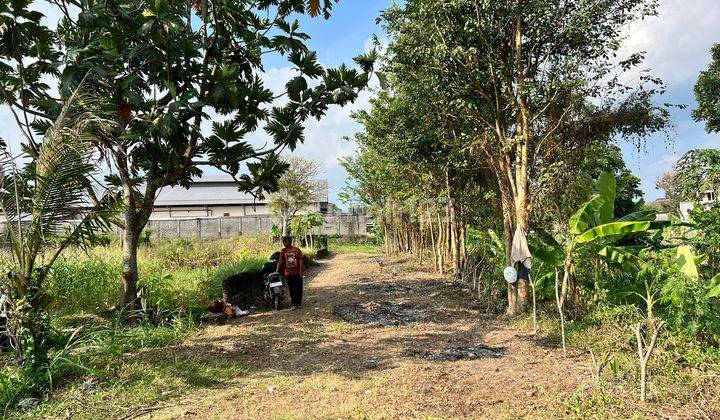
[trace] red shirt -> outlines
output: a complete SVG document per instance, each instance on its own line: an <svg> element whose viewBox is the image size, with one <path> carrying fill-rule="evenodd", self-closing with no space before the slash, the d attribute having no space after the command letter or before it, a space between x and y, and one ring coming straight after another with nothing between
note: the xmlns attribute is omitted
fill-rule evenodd
<svg viewBox="0 0 720 420"><path fill-rule="evenodd" d="M301 250L296 247L291 247L287 248L283 248L280 252L280 257L277 264L277 271L283 273L285 277L292 275L301 275L302 273L303 258Z"/></svg>

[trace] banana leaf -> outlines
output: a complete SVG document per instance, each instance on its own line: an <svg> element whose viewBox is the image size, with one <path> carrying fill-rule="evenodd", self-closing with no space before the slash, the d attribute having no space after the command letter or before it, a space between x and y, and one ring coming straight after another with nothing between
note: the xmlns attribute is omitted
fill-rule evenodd
<svg viewBox="0 0 720 420"><path fill-rule="evenodd" d="M600 223L611 223L614 219L614 205L616 194L616 179L613 173L607 172L602 172L597 181L597 186L598 192L604 201L599 210Z"/></svg>
<svg viewBox="0 0 720 420"><path fill-rule="evenodd" d="M720 298L720 274L715 275L712 280L711 278L709 290L706 296L708 298Z"/></svg>
<svg viewBox="0 0 720 420"><path fill-rule="evenodd" d="M575 238L575 243L584 243L591 242L613 236L622 236L632 233L645 231L649 229L650 225L650 221L635 221L633 222L613 222L600 225L586 231Z"/></svg>
<svg viewBox="0 0 720 420"><path fill-rule="evenodd" d="M636 254L644 247L640 246L605 246L598 251L598 255L605 257L611 261L619 264L625 267L629 267L635 269L639 267L640 261Z"/></svg>
<svg viewBox="0 0 720 420"><path fill-rule="evenodd" d="M599 211L605 201L601 196L597 195L581 206L579 210L569 219L569 228L572 234L580 234L584 231L587 230L594 218L594 214Z"/></svg>
<svg viewBox="0 0 720 420"><path fill-rule="evenodd" d="M551 267L555 267L562 266L565 256L565 252L562 246L557 242L553 236L543 229L534 229L532 234L528 239L528 244L533 257L541 261Z"/></svg>
<svg viewBox="0 0 720 420"><path fill-rule="evenodd" d="M676 261L681 270L687 277L698 280L699 276L695 259L690 246L680 246L677 248Z"/></svg>

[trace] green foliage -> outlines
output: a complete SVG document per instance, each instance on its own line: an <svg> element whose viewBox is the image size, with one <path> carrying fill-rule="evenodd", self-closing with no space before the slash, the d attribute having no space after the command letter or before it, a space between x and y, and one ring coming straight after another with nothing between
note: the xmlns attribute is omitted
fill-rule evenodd
<svg viewBox="0 0 720 420"><path fill-rule="evenodd" d="M580 244L590 242L596 242L612 238L618 238L632 233L641 232L648 230L650 226L650 221L626 221L622 222L618 221L604 224L596 226L582 233L575 238L575 242Z"/></svg>
<svg viewBox="0 0 720 420"><path fill-rule="evenodd" d="M42 3L62 17L53 30L43 25L43 13L33 10L29 1L16 1L0 6L0 102L9 105L27 139L26 148L36 155L39 149L30 132L31 128L43 134L62 113L62 104L84 82L103 102L97 106L116 123L112 129L96 133L98 141L91 142L97 156L116 168L105 180L107 185L122 187L124 210L122 224L133 248L149 217L158 191L165 186L189 186L193 178L202 174L201 165L211 165L233 176L240 189L258 196L278 188L278 180L288 166L277 155L283 149L293 150L304 141L304 124L309 118L321 119L332 105L342 106L354 102L371 77L375 56L374 52L355 57L359 70L345 65L327 69L318 62L316 53L307 49L308 35L300 30L297 14L330 16L333 0L296 0L197 2L194 6L184 0L114 1L72 3L82 9L75 19L63 1ZM284 87L275 92L266 86L261 78L267 56L285 59L297 75ZM135 261L128 262L125 278L128 287L122 297L122 306L134 304ZM254 147L246 136L262 130L273 139L270 147ZM218 114L222 121L212 121L212 134L204 133L201 127ZM57 82L57 87L46 84L47 79ZM72 147L58 151L72 154ZM126 259L135 260L134 254L129 252ZM59 167L69 171L73 166Z"/></svg>
<svg viewBox="0 0 720 420"><path fill-rule="evenodd" d="M181 239L159 242L141 249L139 257L139 271L143 276L138 285L142 290L142 297L151 307L174 311L191 311L206 307L208 303L222 295L222 279L228 275L246 271L257 271L276 247L268 237L251 238L231 238L208 241L200 241ZM86 253L72 252L59 259L49 272L47 282L48 308L52 314L67 315L80 312L93 313L102 313L115 306L119 289L117 282L118 271L122 264L122 250L120 246L90 248Z"/></svg>
<svg viewBox="0 0 720 420"><path fill-rule="evenodd" d="M92 381L97 383L114 382L113 386L137 390L137 385L142 383L142 378L149 376L168 381L182 368L189 372L197 371L200 364L190 358L185 357L172 363L172 369L166 369L151 362L128 362L125 355L143 350L155 349L173 345L188 337L198 326L197 320L191 317L182 317L174 316L162 326L146 325L127 327L101 319L100 324L80 326L72 325L71 332L57 337L58 345L49 350L49 362L42 370L31 370L17 367L5 366L0 372L0 405L6 415L12 413L21 399L29 397L38 397L42 399L54 390L61 387L81 388L82 382ZM59 317L55 322L57 330L66 331L71 325L65 324L70 318ZM36 410L41 412L48 407L42 405ZM152 382L145 383L146 388L151 386Z"/></svg>
<svg viewBox="0 0 720 420"><path fill-rule="evenodd" d="M595 196L580 207L578 211L571 217L568 223L570 232L574 234L580 234L586 230L593 222L597 213L601 210L605 202L604 198L600 196Z"/></svg>
<svg viewBox="0 0 720 420"><path fill-rule="evenodd" d="M607 202L614 203L615 197L615 183L609 180L609 175L604 173L599 176L597 183L597 188L604 196L596 195L584 204L580 208L570 219L568 223L571 237L562 248L558 241L542 229L538 229L530 242L533 255L549 267L560 267L566 262L585 257L591 258L604 257L608 262L621 264L626 268L636 268L637 259L633 257L640 249L627 244L619 245L622 240L632 234L646 231L651 228L651 221L642 219L650 218L654 220L654 215L643 213L638 213L627 216L620 221L607 221L614 213L611 208L603 206Z"/></svg>
<svg viewBox="0 0 720 420"><path fill-rule="evenodd" d="M687 152L679 159L674 168L669 180L667 182L675 195L682 199L695 202L702 200L702 194L707 190L720 190L720 150L714 149L695 149Z"/></svg>
<svg viewBox="0 0 720 420"><path fill-rule="evenodd" d="M276 248L269 237L231 238L209 241L193 241L182 239L154 243L140 249L140 272L144 275L139 283L141 308L133 326L123 325L121 313L112 318L103 318L97 315L109 316L108 309L115 305L118 291L117 278L122 262L122 250L119 245L101 246L85 250L70 249L57 260L48 273L45 292L48 312L53 318L45 318L49 333L44 336L48 361L35 370L7 365L0 372L0 404L10 410L14 409L18 401L27 397L43 397L59 387L80 387L77 379L107 381L114 387L151 391L155 380L167 381L177 387L188 386L181 378L205 382L227 370L227 366L204 366L203 361L185 358L158 364L140 361L128 362L125 355L144 349L162 348L181 341L198 327L194 314L204 311L208 303L222 295L222 279L229 275L250 271L257 271ZM11 263L6 252L1 260L3 268ZM306 251L311 264L314 253Z"/></svg>
<svg viewBox="0 0 720 420"><path fill-rule="evenodd" d="M502 265L505 257L505 245L503 241L493 229L489 229L485 231L469 228L467 234L467 239L468 253L491 263Z"/></svg>
<svg viewBox="0 0 720 420"><path fill-rule="evenodd" d="M720 203L713 203L707 206L699 205L695 206L690 213L690 217L694 225L694 235L691 237L690 242L695 250L701 254L707 255L707 268L709 272L709 276L714 276L720 273Z"/></svg>
<svg viewBox="0 0 720 420"><path fill-rule="evenodd" d="M696 121L705 121L707 133L720 132L720 105L717 98L720 97L720 44L715 44L711 49L712 60L708 68L700 73L698 80L694 88L696 100L698 104L698 108L693 111L693 116Z"/></svg>
<svg viewBox="0 0 720 420"><path fill-rule="evenodd" d="M339 237L328 237L328 248L331 252L344 253L352 253L375 254L380 252L382 243L381 238L376 236L371 236L364 238L354 238L354 239Z"/></svg>
<svg viewBox="0 0 720 420"><path fill-rule="evenodd" d="M281 229L283 236L291 233L292 228L289 224L298 212L304 210L313 202L322 200L323 187L321 182L318 178L320 174L320 165L316 162L298 157L286 158L288 168L279 179L276 190L269 196L269 205L273 213L280 215L282 219L282 225ZM296 227L304 226L302 221L296 221ZM311 221L316 222L316 218Z"/></svg>
<svg viewBox="0 0 720 420"><path fill-rule="evenodd" d="M546 177L552 177L555 182L546 182L544 187L537 197L537 209L532 216L538 225L551 225L557 220L567 220L578 207L592 195L596 188L595 180L604 172L615 175L616 187L614 206L614 214L616 218L621 218L626 215L641 210L644 204L641 199L643 195L640 185L640 180L627 168L619 145L611 144L591 144L581 156L573 160L573 166L569 167L562 162L549 169Z"/></svg>
<svg viewBox="0 0 720 420"><path fill-rule="evenodd" d="M602 172L597 181L597 188L600 195L604 200L599 212L599 219L601 223L611 223L615 218L615 206L616 190L617 186L616 181L615 174L608 172Z"/></svg>
<svg viewBox="0 0 720 420"><path fill-rule="evenodd" d="M314 228L323 226L323 217L318 213L308 213L310 214L296 216L291 219L289 225L291 235L300 238L308 236Z"/></svg>
<svg viewBox="0 0 720 420"><path fill-rule="evenodd" d="M5 331L16 354L18 364L28 369L43 369L47 362L47 337L49 326L44 282L50 269L64 250L71 245L85 247L94 242L97 233L106 230L115 207L113 194L107 194L88 210L85 199L86 189L95 187L92 181L96 169L92 146L101 134L113 129L112 121L92 113L93 99L87 94L85 85L81 83L63 105L59 115L44 134L42 145L29 155L13 156L7 145L0 145L0 207L6 219L5 226L12 259L0 285L3 300L0 304L0 311L5 322ZM20 169L20 164L27 159L31 162Z"/></svg>

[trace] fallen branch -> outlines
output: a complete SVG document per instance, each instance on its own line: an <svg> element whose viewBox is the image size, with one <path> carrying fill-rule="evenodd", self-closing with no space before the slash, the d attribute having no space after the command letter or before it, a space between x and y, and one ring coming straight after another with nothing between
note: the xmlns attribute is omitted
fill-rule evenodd
<svg viewBox="0 0 720 420"><path fill-rule="evenodd" d="M142 415L147 414L153 411L173 407L178 405L176 404L172 404L168 405L156 405L152 406L138 407L119 419L120 420L127 420L136 418Z"/></svg>

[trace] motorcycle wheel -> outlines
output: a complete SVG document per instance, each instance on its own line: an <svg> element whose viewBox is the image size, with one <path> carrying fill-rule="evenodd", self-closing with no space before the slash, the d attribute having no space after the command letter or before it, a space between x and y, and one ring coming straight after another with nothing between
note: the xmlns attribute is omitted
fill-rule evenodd
<svg viewBox="0 0 720 420"><path fill-rule="evenodd" d="M275 310L280 310L281 308L281 298L280 294L276 294L274 297L274 304Z"/></svg>

